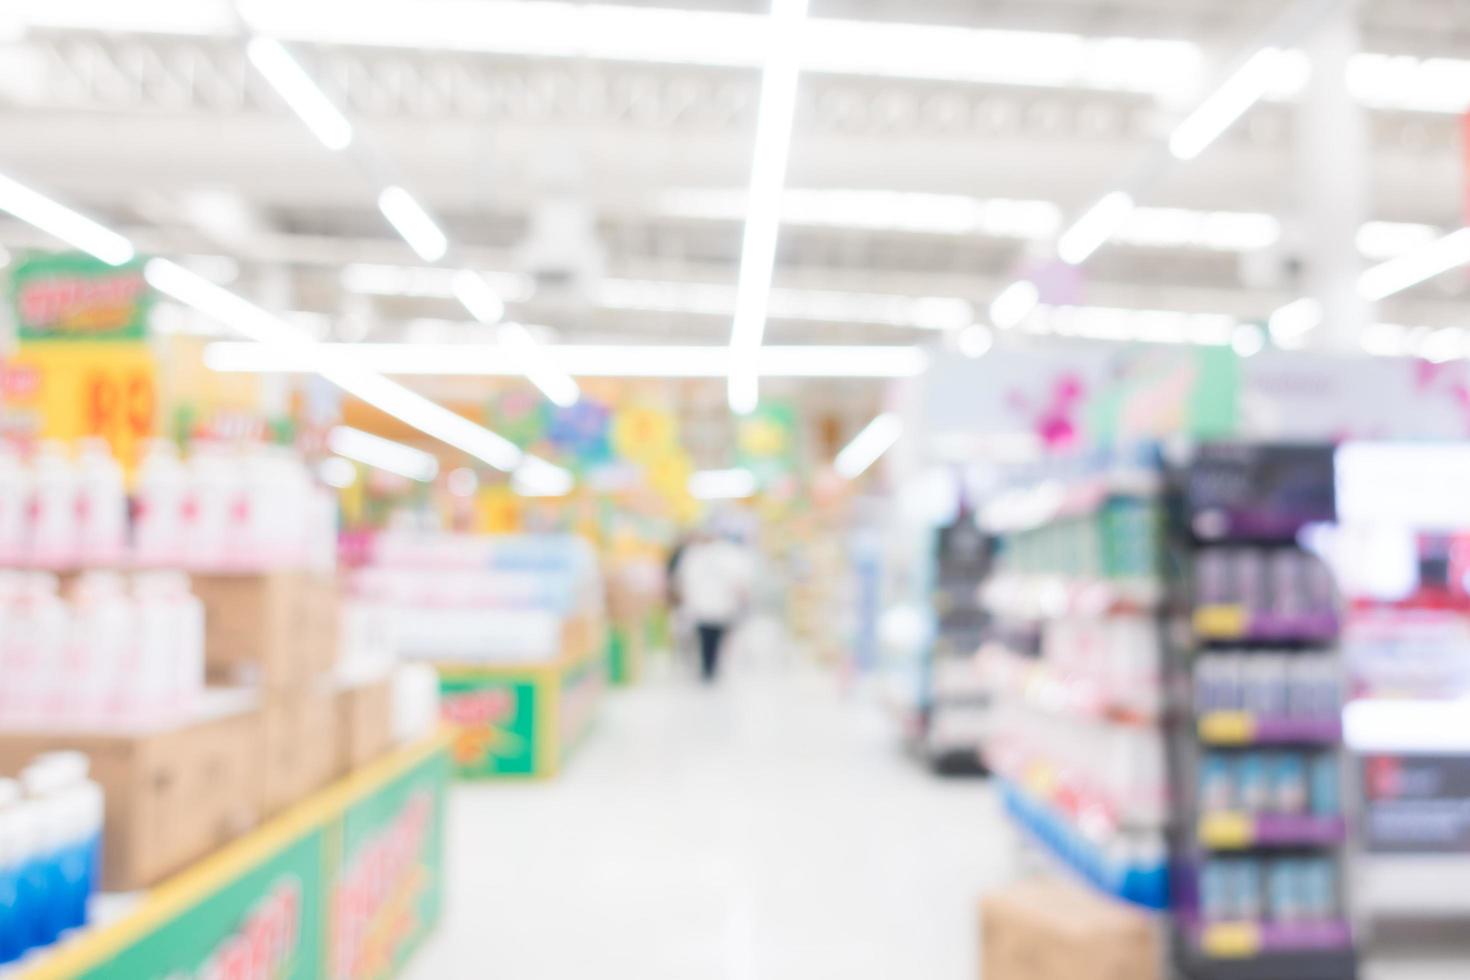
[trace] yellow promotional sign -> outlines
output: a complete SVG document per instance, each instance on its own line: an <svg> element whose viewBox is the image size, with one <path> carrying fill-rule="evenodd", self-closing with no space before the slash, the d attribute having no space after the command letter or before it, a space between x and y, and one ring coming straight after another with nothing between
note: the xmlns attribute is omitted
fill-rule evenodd
<svg viewBox="0 0 1470 980"><path fill-rule="evenodd" d="M70 442L93 435L104 438L126 470L131 472L138 459L142 444L155 433L157 416L157 373L155 359L145 342L40 341L22 344L18 353L7 365L7 410L32 416L36 423L36 436Z"/></svg>
<svg viewBox="0 0 1470 980"><path fill-rule="evenodd" d="M669 412L646 406L630 406L618 410L614 415L612 425L612 442L614 451L619 457L636 462L649 463L666 455L675 444L677 435L677 424Z"/></svg>
<svg viewBox="0 0 1470 980"><path fill-rule="evenodd" d="M507 486L492 486L482 488L475 497L476 531L482 534L503 534L514 533L522 529L523 521L522 500Z"/></svg>

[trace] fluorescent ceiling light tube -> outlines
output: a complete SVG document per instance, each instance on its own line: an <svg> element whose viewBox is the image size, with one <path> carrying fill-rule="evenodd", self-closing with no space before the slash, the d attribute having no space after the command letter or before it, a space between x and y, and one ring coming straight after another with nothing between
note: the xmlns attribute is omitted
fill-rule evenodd
<svg viewBox="0 0 1470 980"><path fill-rule="evenodd" d="M688 488L691 495L701 500L742 499L754 495L757 489L757 482L753 473L746 469L739 468L735 469L697 471L689 477Z"/></svg>
<svg viewBox="0 0 1470 980"><path fill-rule="evenodd" d="M854 479L863 473L900 439L903 428L902 421L896 413L889 412L880 415L871 421L836 457L834 468L839 475L849 480Z"/></svg>
<svg viewBox="0 0 1470 980"><path fill-rule="evenodd" d="M401 187L393 185L383 189L379 196L378 203L381 212L421 259L428 262L436 262L446 254L448 246L447 237L433 219L409 193Z"/></svg>
<svg viewBox="0 0 1470 980"><path fill-rule="evenodd" d="M1069 265L1078 265L1084 262L1111 237L1134 209L1134 199L1124 191L1116 191L1106 195L1097 202L1063 233L1058 242L1058 256Z"/></svg>
<svg viewBox="0 0 1470 980"><path fill-rule="evenodd" d="M1375 301L1384 299L1444 273L1470 263L1470 228L1463 228L1430 244L1369 269L1360 276L1358 283L1360 293L1367 299Z"/></svg>
<svg viewBox="0 0 1470 980"><path fill-rule="evenodd" d="M1024 279L1013 283L1000 293L990 306L989 311L992 320L996 326L1002 329L1009 329L1018 325L1026 319L1039 303L1039 290L1031 280Z"/></svg>
<svg viewBox="0 0 1470 980"><path fill-rule="evenodd" d="M1290 67L1284 51L1274 47L1266 47L1255 53L1243 64L1211 95L1200 104L1175 130L1169 141L1170 152L1178 159L1186 161L1195 159L1271 89L1280 74Z"/></svg>
<svg viewBox="0 0 1470 980"><path fill-rule="evenodd" d="M550 401L561 407L568 407L575 404L580 398L580 391L576 382L553 362L541 345L537 343L525 326L518 323L507 323L502 325L498 332L499 343L511 354L521 371Z"/></svg>
<svg viewBox="0 0 1470 980"><path fill-rule="evenodd" d="M249 60L325 147L340 152L351 144L353 133L351 124L282 44L273 38L253 37L247 46Z"/></svg>
<svg viewBox="0 0 1470 980"><path fill-rule="evenodd" d="M779 232L781 199L789 158L799 78L799 33L807 11L807 0L772 0L767 54L763 76L735 311L731 337L731 369L728 393L730 408L741 415L753 411L759 401L759 383L757 355L764 336Z"/></svg>
<svg viewBox="0 0 1470 980"><path fill-rule="evenodd" d="M1268 328L1272 338L1278 347L1289 349L1300 347L1306 334L1321 324L1323 315L1321 303L1309 296L1292 302L1281 307L1271 314L1268 321Z"/></svg>
<svg viewBox="0 0 1470 980"><path fill-rule="evenodd" d="M110 265L117 266L130 261L137 253L129 240L104 226L7 177L0 175L0 209L73 246Z"/></svg>
<svg viewBox="0 0 1470 980"><path fill-rule="evenodd" d="M489 324L498 324L505 315L505 305L501 298L482 275L467 269L456 272L452 281L452 287L456 297L469 313L482 323Z"/></svg>
<svg viewBox="0 0 1470 980"><path fill-rule="evenodd" d="M438 460L430 453L347 426L336 426L328 433L328 448L337 455L420 482L430 482L437 476L439 468Z"/></svg>
<svg viewBox="0 0 1470 980"><path fill-rule="evenodd" d="M349 461L340 456L331 456L321 462L317 470L319 478L327 485L337 489L344 489L353 485L357 478L357 471L355 466Z"/></svg>
<svg viewBox="0 0 1470 980"><path fill-rule="evenodd" d="M280 318L171 261L154 258L144 267L145 278L154 288L261 343L255 346L275 357L293 363L295 370L316 372L349 393L427 434L507 472L522 462L524 455L512 442L368 368L355 354L354 345L326 345L314 342Z"/></svg>
<svg viewBox="0 0 1470 980"><path fill-rule="evenodd" d="M571 473L565 469L535 457L528 457L526 461L513 472L512 479L512 488L518 495L530 497L561 497L569 493L574 486L574 479Z"/></svg>
<svg viewBox="0 0 1470 980"><path fill-rule="evenodd" d="M573 377L632 377L719 378L727 375L729 351L723 346L584 345L541 346L551 364ZM764 347L759 353L760 374L769 377L804 378L904 378L922 375L929 361L922 348L899 346L811 346ZM523 373L500 345L466 344L360 344L318 344L328 357L341 356L383 374L510 377ZM315 369L310 351L284 350L254 343L216 342L205 347L204 360L209 369L226 373L309 372Z"/></svg>

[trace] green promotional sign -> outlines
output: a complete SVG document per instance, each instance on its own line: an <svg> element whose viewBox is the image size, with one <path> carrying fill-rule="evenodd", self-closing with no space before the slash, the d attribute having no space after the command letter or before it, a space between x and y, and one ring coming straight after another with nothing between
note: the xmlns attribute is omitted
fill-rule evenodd
<svg viewBox="0 0 1470 980"><path fill-rule="evenodd" d="M33 253L17 263L11 274L11 297L21 342L49 341L137 341L145 339L152 294L144 278L141 258L116 267L81 253Z"/></svg>
<svg viewBox="0 0 1470 980"><path fill-rule="evenodd" d="M796 410L790 402L762 402L754 412L739 419L737 423L737 464L754 474L762 484L790 473L795 469L798 449L798 427Z"/></svg>
<svg viewBox="0 0 1470 980"><path fill-rule="evenodd" d="M441 898L439 876L443 863L443 816L450 765L446 756L438 754L427 764L409 773L346 810L341 823L341 858L332 888L330 911L331 976L367 980L396 976L439 917Z"/></svg>
<svg viewBox="0 0 1470 980"><path fill-rule="evenodd" d="M473 673L441 674L441 706L444 717L455 729L454 760L460 775L470 777L498 775L531 775L537 771L537 685L534 679L526 677L504 677Z"/></svg>
<svg viewBox="0 0 1470 980"><path fill-rule="evenodd" d="M190 980L215 977L268 976L291 980L306 980L322 976L324 921L323 907L325 858L324 835L319 829L304 836L130 946L113 959L81 975L88 980Z"/></svg>
<svg viewBox="0 0 1470 980"><path fill-rule="evenodd" d="M43 959L22 980L327 980L382 980L397 975L438 919L442 902L445 800L451 765L442 741L437 739L390 762L361 788L353 781L328 790L223 851L193 872L160 887L133 914L62 949L55 962Z"/></svg>

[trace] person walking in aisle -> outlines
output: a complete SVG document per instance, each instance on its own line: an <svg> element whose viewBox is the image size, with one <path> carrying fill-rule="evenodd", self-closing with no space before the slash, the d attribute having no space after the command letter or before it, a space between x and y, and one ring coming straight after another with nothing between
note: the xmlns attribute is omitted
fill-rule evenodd
<svg viewBox="0 0 1470 980"><path fill-rule="evenodd" d="M677 569L678 586L684 609L695 624L699 643L702 680L711 684L718 675L720 657L726 638L747 608L753 575L752 562L746 547L705 529L684 551Z"/></svg>

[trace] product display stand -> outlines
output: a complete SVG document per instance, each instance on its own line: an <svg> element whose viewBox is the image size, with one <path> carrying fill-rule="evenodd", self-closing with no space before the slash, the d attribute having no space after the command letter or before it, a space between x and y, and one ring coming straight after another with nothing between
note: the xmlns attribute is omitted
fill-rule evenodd
<svg viewBox="0 0 1470 980"><path fill-rule="evenodd" d="M1335 518L1331 447L1205 445L1173 473L1175 513L1170 536L1170 564L1180 617L1176 655L1170 657L1171 686L1189 708L1167 725L1171 775L1178 811L1172 835L1176 961L1189 980L1351 980L1357 973L1354 937L1347 913L1340 662L1337 651L1338 603L1326 565L1299 545L1302 528Z"/></svg>
<svg viewBox="0 0 1470 980"><path fill-rule="evenodd" d="M443 714L455 733L453 754L459 778L542 777L557 774L591 727L607 686L605 626L600 618L570 620L564 629L563 654L554 661L519 664L438 663Z"/></svg>
<svg viewBox="0 0 1470 980"><path fill-rule="evenodd" d="M974 660L982 638L987 616L979 600L979 587L989 570L994 542L979 529L971 512L963 507L954 522L936 531L932 600L935 631L924 674L925 694L921 711L923 734L922 755L933 770L946 775L983 775L982 752L990 714L990 695L980 686Z"/></svg>
<svg viewBox="0 0 1470 980"><path fill-rule="evenodd" d="M981 670L996 705L986 756L1010 816L1052 856L1103 893L1147 910L1167 910L1170 900L1166 834L1171 818L1161 726L1167 709L1162 682L1162 526L1161 476L1156 459L1145 453L1141 458L1095 458L1034 478L1018 490L998 495L982 512L982 526L1000 540L995 571L982 588L983 602L991 618L980 657Z"/></svg>
<svg viewBox="0 0 1470 980"><path fill-rule="evenodd" d="M442 906L445 804L451 770L448 735L437 734L388 755L311 796L177 876L146 892L132 909L110 924L88 930L15 966L16 980L58 980L196 976L387 977L397 975L436 925Z"/></svg>

